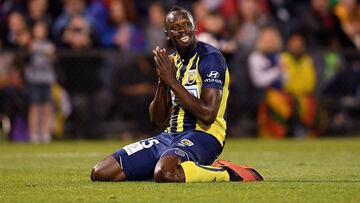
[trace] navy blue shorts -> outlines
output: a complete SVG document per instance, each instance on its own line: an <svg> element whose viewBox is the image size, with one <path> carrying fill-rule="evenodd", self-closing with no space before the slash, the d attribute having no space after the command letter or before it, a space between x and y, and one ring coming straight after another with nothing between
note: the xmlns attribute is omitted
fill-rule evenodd
<svg viewBox="0 0 360 203"><path fill-rule="evenodd" d="M29 101L32 105L33 103L38 104L43 104L49 102L51 102L52 98L51 93L51 85L47 84L29 84L28 83L27 88L29 99Z"/></svg>
<svg viewBox="0 0 360 203"><path fill-rule="evenodd" d="M211 165L222 151L222 147L216 138L204 132L194 130L178 134L170 133L161 133L160 135L133 143L126 146L111 155L118 161L124 172L127 180L147 180L153 178L155 167L158 161L162 156L173 155L180 157L184 161L193 161L202 165Z"/></svg>

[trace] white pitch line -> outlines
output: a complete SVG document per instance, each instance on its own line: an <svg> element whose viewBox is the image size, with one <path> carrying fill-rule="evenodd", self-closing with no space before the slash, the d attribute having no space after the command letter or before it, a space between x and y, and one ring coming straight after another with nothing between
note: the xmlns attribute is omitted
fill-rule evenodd
<svg viewBox="0 0 360 203"><path fill-rule="evenodd" d="M68 158L87 157L95 157L100 156L105 154L107 153L97 152L62 152L58 153L22 153L0 154L0 159L5 158L3 159L10 158Z"/></svg>

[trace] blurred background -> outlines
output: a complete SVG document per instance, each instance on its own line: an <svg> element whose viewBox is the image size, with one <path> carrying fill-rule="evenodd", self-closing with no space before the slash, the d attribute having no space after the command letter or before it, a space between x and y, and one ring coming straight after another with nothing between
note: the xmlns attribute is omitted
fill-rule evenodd
<svg viewBox="0 0 360 203"><path fill-rule="evenodd" d="M0 0L0 112L1 128L0 139L18 142L47 143L54 139L106 139L113 138L130 139L151 136L161 131L151 126L147 110L156 88L157 80L151 50L156 46L172 49L164 36L163 22L166 13L173 5L179 5L193 12L197 24L197 35L199 40L207 42L220 49L226 58L231 75L230 96L228 103L228 136L239 137L266 137L280 139L290 137L346 136L360 134L360 4L358 0L200 0L165 0L159 1L119 0Z"/></svg>

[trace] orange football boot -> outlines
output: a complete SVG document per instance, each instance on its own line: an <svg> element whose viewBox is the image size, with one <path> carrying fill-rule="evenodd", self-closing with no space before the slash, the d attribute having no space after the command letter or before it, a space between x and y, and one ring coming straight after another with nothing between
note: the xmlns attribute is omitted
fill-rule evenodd
<svg viewBox="0 0 360 203"><path fill-rule="evenodd" d="M242 165L237 165L226 160L216 160L212 165L212 166L217 167L222 167L227 170L230 176L230 181L242 181L246 182L257 181L262 181L264 180L262 176L254 169L250 167Z"/></svg>

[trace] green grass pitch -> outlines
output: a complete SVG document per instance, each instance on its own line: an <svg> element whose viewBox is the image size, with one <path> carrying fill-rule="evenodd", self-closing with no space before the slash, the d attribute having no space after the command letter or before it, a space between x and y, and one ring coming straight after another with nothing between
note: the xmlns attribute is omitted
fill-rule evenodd
<svg viewBox="0 0 360 203"><path fill-rule="evenodd" d="M110 141L95 141L55 142L48 145L37 145L0 143L0 202L133 202L238 202L360 202L360 138L328 139L306 140L285 140L281 141L228 139L221 157L237 163L250 165L257 169L265 178L265 182L249 183L234 182L228 183L159 184L154 182L94 183L90 181L89 176L90 169L96 162L125 144L130 142Z"/></svg>

